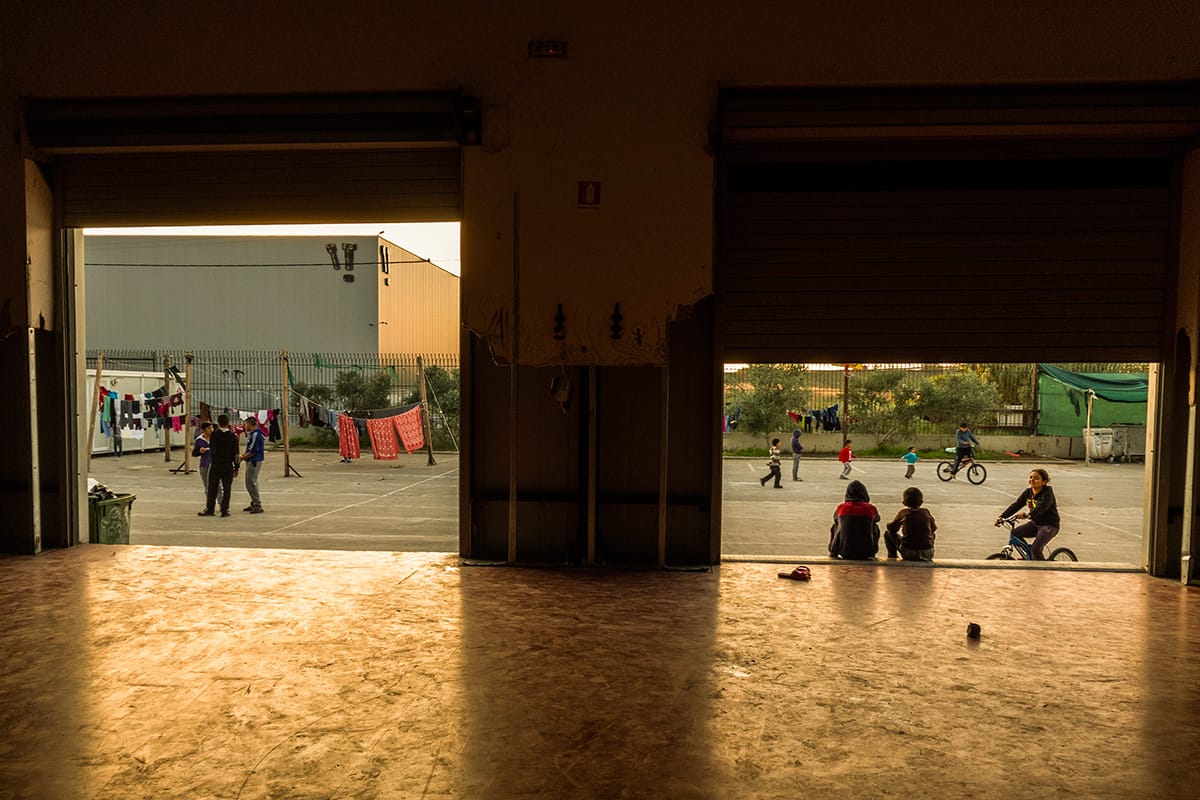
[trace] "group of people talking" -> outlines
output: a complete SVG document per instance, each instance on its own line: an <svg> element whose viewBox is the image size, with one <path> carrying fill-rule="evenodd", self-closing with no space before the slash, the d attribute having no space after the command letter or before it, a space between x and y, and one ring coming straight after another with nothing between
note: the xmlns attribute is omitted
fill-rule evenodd
<svg viewBox="0 0 1200 800"><path fill-rule="evenodd" d="M834 558L865 560L875 558L879 550L879 539L883 538L888 558L900 558L906 561L933 561L936 523L932 514L923 505L923 494L919 488L909 487L902 493L902 507L881 533L879 510L871 503L867 487L860 481L854 480L847 486L844 500L835 511L830 532L829 553ZM1059 532L1060 518L1048 471L1036 467L1029 474L1028 487L998 516L995 525L1000 525L1003 518L1014 516L1027 521L1013 529L1013 535L1025 540L1032 540L1033 560L1045 560L1045 545Z"/></svg>

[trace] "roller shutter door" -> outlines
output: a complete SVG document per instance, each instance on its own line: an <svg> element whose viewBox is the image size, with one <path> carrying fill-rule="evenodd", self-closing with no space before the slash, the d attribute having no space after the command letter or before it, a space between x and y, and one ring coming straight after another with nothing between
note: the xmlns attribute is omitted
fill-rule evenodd
<svg viewBox="0 0 1200 800"><path fill-rule="evenodd" d="M478 142L478 115L475 103L450 93L340 98L193 99L186 101L48 101L34 104L27 115L31 142L49 158L64 225L71 227L95 226L459 220L462 212L461 144Z"/></svg>
<svg viewBox="0 0 1200 800"><path fill-rule="evenodd" d="M1134 138L1069 146L983 126L971 142L959 130L944 139L912 128L913 110L904 110L905 136L850 137L835 116L821 135L800 123L821 115L772 108L760 94L726 99L718 228L719 252L716 284L725 362L1036 361L1159 361L1170 329L1176 240L1173 176L1176 162L1170 134L1148 145ZM943 128L950 115L922 110Z"/></svg>

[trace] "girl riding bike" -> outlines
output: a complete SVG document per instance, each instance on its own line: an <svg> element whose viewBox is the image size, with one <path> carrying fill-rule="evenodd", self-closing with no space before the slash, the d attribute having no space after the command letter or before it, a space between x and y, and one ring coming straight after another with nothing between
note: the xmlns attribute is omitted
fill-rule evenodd
<svg viewBox="0 0 1200 800"><path fill-rule="evenodd" d="M1018 526L1012 531L1013 535L1025 540L1033 539L1031 547L1034 561L1045 561L1044 546L1059 533L1060 519L1053 490L1049 485L1050 477L1045 469L1037 468L1031 471L1028 479L1029 488L1023 491L1014 502L1001 513L995 523L996 528L1003 524L1003 518L1014 515L1019 518L1028 518L1029 522Z"/></svg>

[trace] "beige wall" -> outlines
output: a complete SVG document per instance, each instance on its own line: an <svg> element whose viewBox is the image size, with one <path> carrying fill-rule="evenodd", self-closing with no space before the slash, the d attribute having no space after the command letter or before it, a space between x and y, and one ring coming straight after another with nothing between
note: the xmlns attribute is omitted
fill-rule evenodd
<svg viewBox="0 0 1200 800"><path fill-rule="evenodd" d="M378 259L379 246L388 248L389 272L384 274L381 267L377 275L379 311L379 329L379 353L432 354L457 354L460 346L460 281L459 277L395 244L379 239L374 258Z"/></svg>

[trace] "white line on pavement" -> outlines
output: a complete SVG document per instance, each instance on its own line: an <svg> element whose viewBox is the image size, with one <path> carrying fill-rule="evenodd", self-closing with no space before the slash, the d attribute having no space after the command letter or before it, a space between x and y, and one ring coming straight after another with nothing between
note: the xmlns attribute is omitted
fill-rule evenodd
<svg viewBox="0 0 1200 800"><path fill-rule="evenodd" d="M442 473L398 488L387 493L358 502L350 504L301 520L297 521L273 530L264 532L268 534L274 534L299 525L352 508L370 503L391 496L427 482L437 480L458 471L457 467Z"/></svg>

